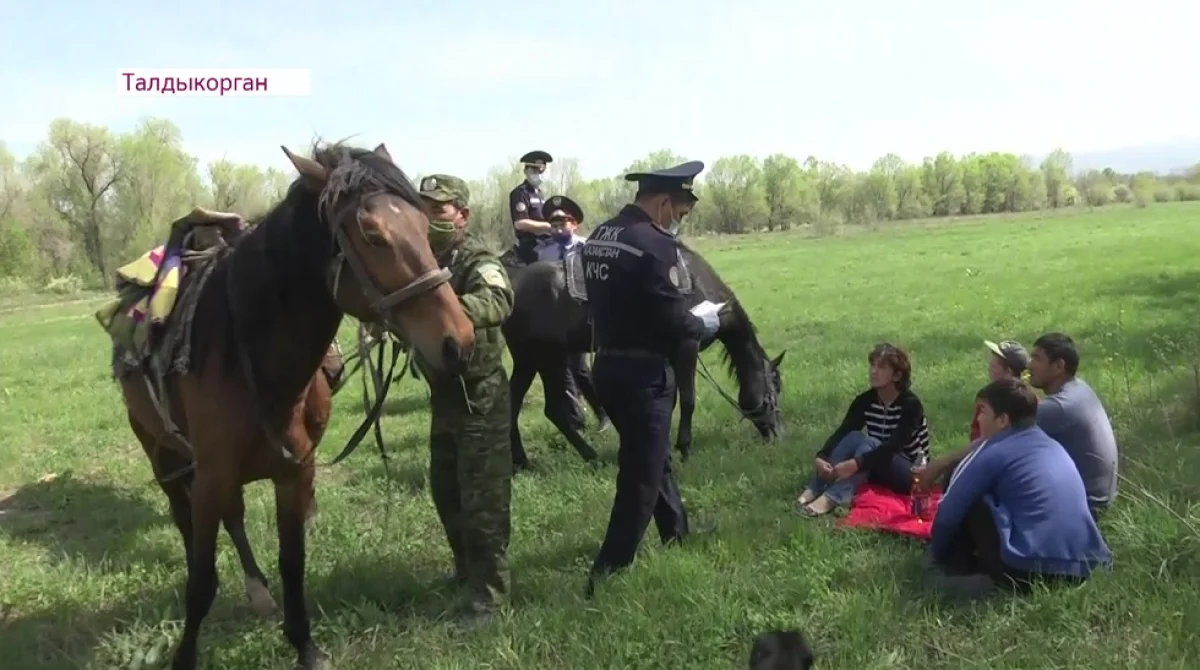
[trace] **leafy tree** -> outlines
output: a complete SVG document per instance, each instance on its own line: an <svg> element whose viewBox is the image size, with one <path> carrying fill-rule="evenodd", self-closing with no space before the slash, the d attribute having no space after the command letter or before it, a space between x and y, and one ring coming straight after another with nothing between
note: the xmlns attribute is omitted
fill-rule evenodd
<svg viewBox="0 0 1200 670"><path fill-rule="evenodd" d="M277 169L221 160L202 165L185 151L181 130L168 120L148 118L127 134L63 118L50 123L46 139L22 162L0 142L0 274L12 276L77 273L94 282L110 283L113 269L163 239L169 223L197 204L254 218L282 197L293 176ZM1132 203L1142 207L1161 202L1200 200L1200 163L1174 174L1121 174L1109 168L1074 173L1071 154L1058 148L1037 162L1009 153L970 154L957 157L945 151L911 164L894 154L884 155L864 172L812 156L801 161L778 152L761 160L745 154L711 159L695 185L701 201L684 223L685 235L786 230L803 225L824 232L838 226L922 218L1035 211L1040 209ZM608 218L633 200L637 185L622 178L626 173L659 169L684 162L688 158L663 147L631 162L616 175L588 178L576 157L559 157L545 174L545 196L566 195L578 201L586 213L584 232ZM525 178L514 156L472 182L472 234L501 251L514 241L507 194Z"/></svg>

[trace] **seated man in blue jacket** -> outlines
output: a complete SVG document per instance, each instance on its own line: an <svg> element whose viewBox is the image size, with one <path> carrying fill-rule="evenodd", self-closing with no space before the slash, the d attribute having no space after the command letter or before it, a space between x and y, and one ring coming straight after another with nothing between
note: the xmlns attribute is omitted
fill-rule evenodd
<svg viewBox="0 0 1200 670"><path fill-rule="evenodd" d="M1090 512L1082 478L1066 450L1037 426L1038 400L1031 388L1018 379L1006 379L990 383L979 392L982 443L961 461L950 480L934 520L930 549L933 565L946 575L941 583L949 590L958 590L956 580L972 580L975 593L990 591L993 586L1007 585L1023 590L1040 578L1080 581L1087 579L1095 568L1111 566L1111 554Z"/></svg>

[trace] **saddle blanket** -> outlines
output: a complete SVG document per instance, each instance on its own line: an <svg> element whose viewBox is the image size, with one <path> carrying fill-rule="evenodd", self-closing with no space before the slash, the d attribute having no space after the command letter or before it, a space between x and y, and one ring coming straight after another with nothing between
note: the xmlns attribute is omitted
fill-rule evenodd
<svg viewBox="0 0 1200 670"><path fill-rule="evenodd" d="M836 526L866 528L908 536L926 542L930 541L933 522L942 494L939 490L931 492L928 503L930 507L928 521L916 517L912 514L910 496L896 493L885 487L872 484L864 484L858 491L852 501L849 514L837 522Z"/></svg>
<svg viewBox="0 0 1200 670"><path fill-rule="evenodd" d="M94 315L126 359L143 360L149 358L157 346L156 339L177 306L184 280L192 266L202 263L211 268L207 260L230 244L246 230L245 222L240 215L198 207L172 223L166 243L151 250L117 270L116 298L103 306ZM189 291L193 299L198 291Z"/></svg>
<svg viewBox="0 0 1200 670"><path fill-rule="evenodd" d="M118 345L138 357L148 356L153 328L166 323L174 308L184 271L179 248L168 251L164 245L150 250L136 260L117 269L117 297L100 308L95 315L100 324Z"/></svg>

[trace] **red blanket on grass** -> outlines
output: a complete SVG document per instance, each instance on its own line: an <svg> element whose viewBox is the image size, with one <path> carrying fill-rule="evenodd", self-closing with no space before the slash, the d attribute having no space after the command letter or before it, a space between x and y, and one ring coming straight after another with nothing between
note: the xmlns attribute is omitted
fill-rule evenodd
<svg viewBox="0 0 1200 670"><path fill-rule="evenodd" d="M928 542L931 536L932 521L942 496L941 489L935 489L930 495L929 502L930 508L927 522L917 518L911 513L911 500L908 495L896 493L884 487L868 483L861 486L852 501L849 514L837 522L838 527L854 527L869 528L904 535Z"/></svg>

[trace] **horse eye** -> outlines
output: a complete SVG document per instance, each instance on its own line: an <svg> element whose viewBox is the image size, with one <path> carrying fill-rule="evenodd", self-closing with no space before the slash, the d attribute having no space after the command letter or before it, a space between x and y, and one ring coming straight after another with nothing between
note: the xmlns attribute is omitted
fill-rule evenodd
<svg viewBox="0 0 1200 670"><path fill-rule="evenodd" d="M388 239L377 230L363 229L363 236L368 246L375 247L388 247Z"/></svg>
<svg viewBox="0 0 1200 670"><path fill-rule="evenodd" d="M387 237L381 229L374 225L366 225L361 210L357 218L359 231L367 245L373 247L385 247L389 245L389 241Z"/></svg>

